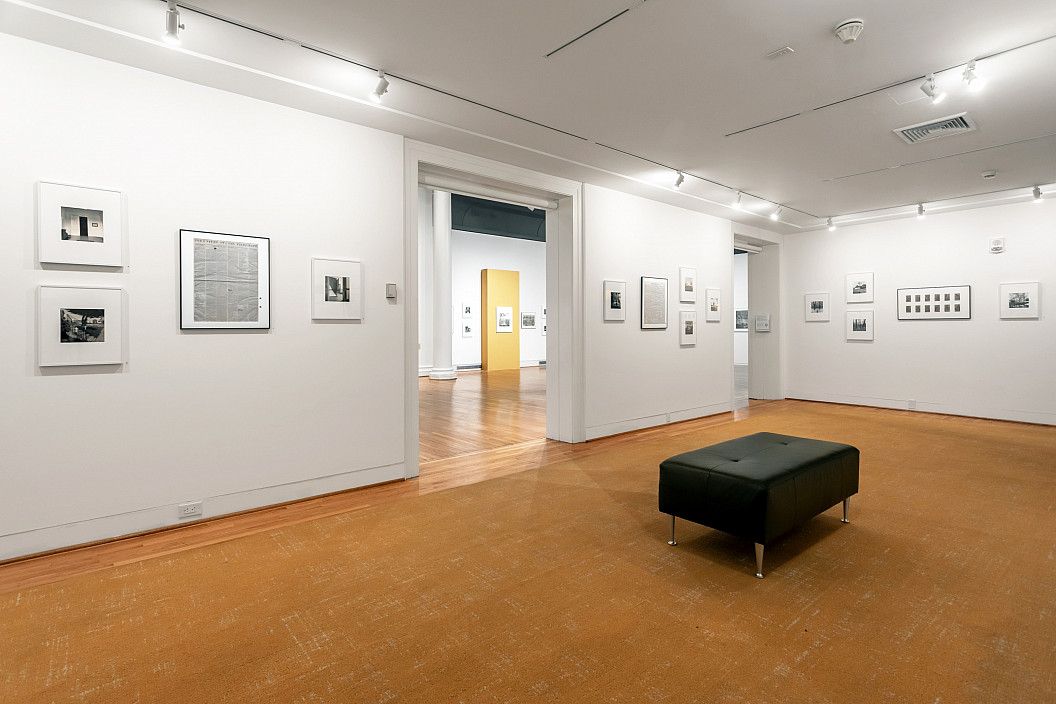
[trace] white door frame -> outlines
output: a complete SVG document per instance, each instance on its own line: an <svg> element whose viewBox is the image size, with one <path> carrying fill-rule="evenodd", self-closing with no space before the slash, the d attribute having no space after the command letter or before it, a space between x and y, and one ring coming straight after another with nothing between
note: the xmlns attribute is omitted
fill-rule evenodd
<svg viewBox="0 0 1056 704"><path fill-rule="evenodd" d="M405 140L405 290L403 294L405 310L405 478L417 477L419 473L418 322L418 195L420 163L461 171L467 175L504 182L504 188L515 192L518 188L547 191L558 203L558 209L547 212L546 221L547 367L546 410L546 433L548 438L569 442L585 442L583 286L583 254L581 220L582 188L581 183L411 140Z"/></svg>

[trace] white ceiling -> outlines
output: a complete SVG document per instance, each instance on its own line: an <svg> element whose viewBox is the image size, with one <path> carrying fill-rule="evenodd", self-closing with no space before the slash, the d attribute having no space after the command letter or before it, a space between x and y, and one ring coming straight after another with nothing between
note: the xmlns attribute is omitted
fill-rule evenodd
<svg viewBox="0 0 1056 704"><path fill-rule="evenodd" d="M818 227L830 215L843 222L915 211L918 201L935 210L943 204L1026 196L1034 184L1056 184L1056 3L1051 0L961 1L884 0L785 2L766 0L625 0L502 2L491 0L342 0L199 0L182 4L183 44L178 52L158 44L166 4L158 0L0 0L0 30L120 62L407 135L414 138L570 178L607 185L787 233ZM964 112L978 124L977 131L908 146L891 130ZM854 16L866 22L857 42L845 46L831 32L836 24ZM960 79L965 63L975 57L987 87L977 94L966 91ZM393 83L381 110L365 100L381 67ZM950 97L934 106L917 87L931 71ZM194 12L195 8L288 39L283 41ZM747 213L729 209L737 191L744 191ZM674 168L689 174L680 192L673 192ZM764 219L774 204L783 204L780 224ZM622 11L611 21L548 57L556 49ZM795 52L769 60L765 55L787 45ZM330 52L354 64L307 49L305 45ZM999 172L991 181L980 176L987 169Z"/></svg>

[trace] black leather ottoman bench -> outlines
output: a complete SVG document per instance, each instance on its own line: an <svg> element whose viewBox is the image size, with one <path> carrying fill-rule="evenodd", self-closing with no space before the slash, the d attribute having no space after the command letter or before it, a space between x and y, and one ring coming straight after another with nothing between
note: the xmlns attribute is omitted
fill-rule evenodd
<svg viewBox="0 0 1056 704"><path fill-rule="evenodd" d="M847 524L848 498L859 491L859 450L850 445L763 432L743 437L671 457L659 465L659 511L671 515L671 545L675 545L675 517L681 518L755 542L757 577L761 579L764 547L772 541L842 501L843 505L843 522Z"/></svg>

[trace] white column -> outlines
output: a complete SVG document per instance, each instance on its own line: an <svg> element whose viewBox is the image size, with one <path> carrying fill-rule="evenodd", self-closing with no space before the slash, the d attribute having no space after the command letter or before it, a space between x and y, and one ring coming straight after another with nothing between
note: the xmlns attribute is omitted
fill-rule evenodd
<svg viewBox="0 0 1056 704"><path fill-rule="evenodd" d="M433 344L433 365L429 377L433 379L456 379L456 374L452 361L452 310L451 293L452 289L451 274L450 234L451 220L451 193L434 190L433 195Z"/></svg>

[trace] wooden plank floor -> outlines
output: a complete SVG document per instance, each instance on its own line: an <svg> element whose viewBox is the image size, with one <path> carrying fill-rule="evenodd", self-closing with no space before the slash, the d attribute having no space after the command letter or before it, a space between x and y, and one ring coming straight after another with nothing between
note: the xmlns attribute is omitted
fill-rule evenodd
<svg viewBox="0 0 1056 704"><path fill-rule="evenodd" d="M521 373L523 380L504 378L494 382L483 378L474 381L468 374L459 379L467 382L446 389L465 389L468 395L477 394L490 409L473 412L467 399L445 401L434 393L433 403L459 408L464 420L475 417L480 419L480 425L462 434L452 418L438 422L438 438L427 438L434 454L465 450L465 454L421 462L420 478L361 488L78 547L0 564L0 593L21 590L79 575L234 539L306 521L383 504L527 470L568 459L586 458L633 444L655 435L688 433L785 408L794 401L753 402L750 408L573 445L544 439L545 413L542 400L532 400L545 387L545 371L528 368ZM512 388L522 386L530 390L525 396L530 410L513 408ZM484 399L481 390L493 384L502 391L497 399ZM535 438L511 443L503 442L528 435ZM472 445L464 437L478 437L480 445ZM457 436L448 443L441 435ZM423 447L427 439L423 421ZM523 417L526 427L518 426Z"/></svg>

